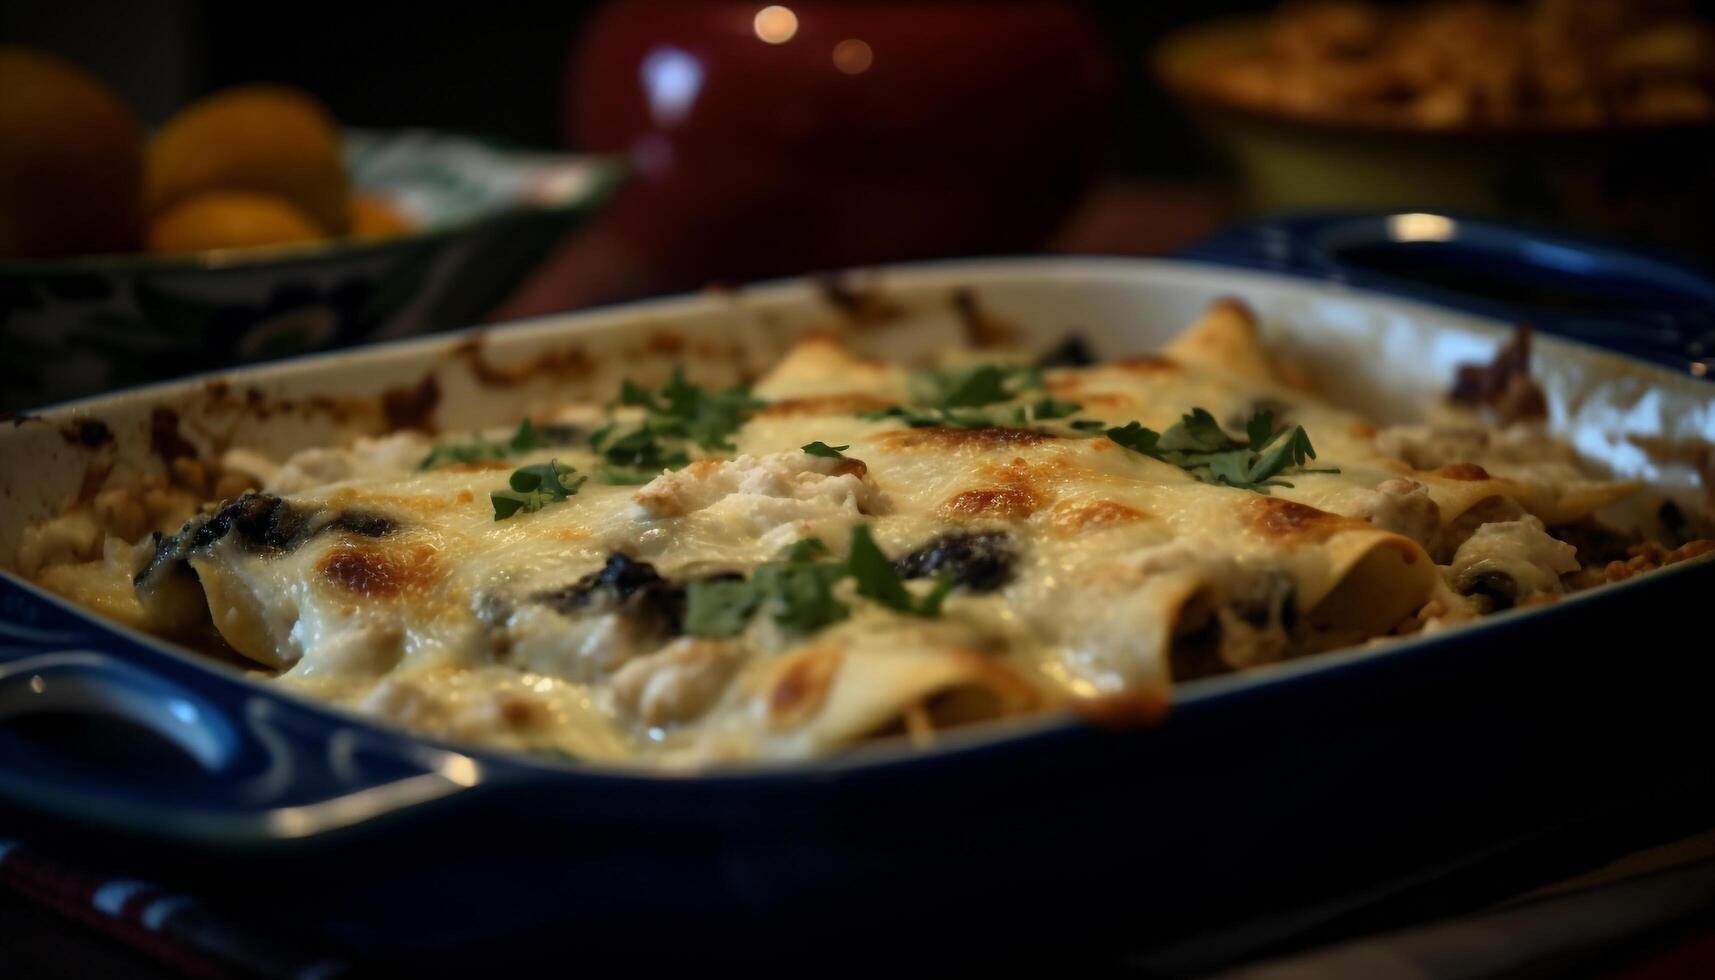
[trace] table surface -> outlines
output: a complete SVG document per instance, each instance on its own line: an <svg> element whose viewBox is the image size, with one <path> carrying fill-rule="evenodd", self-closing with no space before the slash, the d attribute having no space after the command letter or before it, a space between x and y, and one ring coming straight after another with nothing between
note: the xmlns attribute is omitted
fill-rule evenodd
<svg viewBox="0 0 1715 980"><path fill-rule="evenodd" d="M1715 829L1635 853L1567 879L1536 888L1470 914L1371 935L1351 937L1313 949L1252 962L1219 975L1237 980L1276 980L1477 977L1516 973L1526 953L1550 961L1571 959L1564 970L1537 966L1530 975L1573 974L1617 980L1664 980L1715 975L1715 836ZM0 975L11 977L107 978L127 977L145 980L183 975L119 941L0 887ZM1151 977L1181 974L1180 965L1158 953L1115 965L1117 974ZM1551 949L1575 933L1584 941L1570 951Z"/></svg>

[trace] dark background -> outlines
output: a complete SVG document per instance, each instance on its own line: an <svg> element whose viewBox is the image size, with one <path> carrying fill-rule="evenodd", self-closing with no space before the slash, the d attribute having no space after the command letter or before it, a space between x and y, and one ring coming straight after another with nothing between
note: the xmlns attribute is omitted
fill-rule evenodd
<svg viewBox="0 0 1715 980"><path fill-rule="evenodd" d="M561 123L566 71L581 28L600 4L591 0L396 5L311 0L261 7L252 4L166 0L121 5L101 0L61 0L50 4L0 4L0 40L32 44L69 57L115 86L146 122L155 125L197 95L241 82L270 81L298 85L319 97L344 124L373 127L428 126L484 134L523 145L565 146ZM1138 1L1082 4L1096 18L1121 70L1121 91L1114 123L1111 164L1119 172L1179 176L1195 173L1202 164L1192 131L1150 81L1143 59L1154 41L1175 27L1222 13L1269 8L1267 0Z"/></svg>

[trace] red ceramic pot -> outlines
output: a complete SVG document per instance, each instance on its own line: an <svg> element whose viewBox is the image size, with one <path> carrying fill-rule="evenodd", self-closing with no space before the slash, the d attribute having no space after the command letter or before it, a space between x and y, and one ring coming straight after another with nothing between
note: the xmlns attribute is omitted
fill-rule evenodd
<svg viewBox="0 0 1715 980"><path fill-rule="evenodd" d="M1101 159L1114 76L1112 58L1084 12L1061 2L885 2L881 0L800 0L784 5L718 0L620 0L599 11L572 56L567 128L574 146L629 155L637 177L612 214L614 234L653 267L652 286L670 288L928 256L1028 251L1039 246L1068 211Z"/></svg>

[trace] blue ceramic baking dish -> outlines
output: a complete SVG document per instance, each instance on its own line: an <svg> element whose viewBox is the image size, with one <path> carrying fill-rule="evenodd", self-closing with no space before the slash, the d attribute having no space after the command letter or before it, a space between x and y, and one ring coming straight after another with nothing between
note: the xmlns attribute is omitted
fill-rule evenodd
<svg viewBox="0 0 1715 980"><path fill-rule="evenodd" d="M1078 955L1185 937L1239 919L1425 873L1473 852L1662 791L1715 779L1715 651L1707 608L1715 589L1715 564L1703 560L1462 630L1187 684L1163 726L1111 730L1060 716L956 736L931 752L884 745L818 763L673 776L530 758L416 737L284 692L231 667L111 625L0 572L0 818L254 911L261 920L349 954L447 968L518 957L643 964L740 957L781 965L891 957L919 939L977 958ZM692 356L709 376L759 370L792 332L841 313L815 281L791 281L318 356L43 409L0 430L0 557L14 554L22 526L49 514L95 464L144 459L167 411L187 437L285 452L348 432L377 430L426 405L443 427L502 424L550 394L569 398ZM1104 355L1155 348L1217 296L1241 296L1261 313L1269 339L1295 353L1334 399L1397 420L1443 390L1457 364L1487 358L1508 336L1516 311L1468 297L1407 298L1294 270L1256 271L1213 243L1210 262L1056 258L958 261L880 270L869 282L905 311L908 328L874 333L883 350L932 343L959 330L951 297L962 290L1045 345L1075 330ZM1538 342L1535 366L1551 405L1551 425L1595 463L1688 499L1710 492L1693 447L1715 444L1715 395L1689 348L1618 353L1573 330ZM1609 322L1621 334L1647 309L1621 303ZM1708 305L1657 311L1677 325L1709 315ZM1688 273L1672 285L1690 297L1715 293ZM594 371L557 372L575 348Z"/></svg>

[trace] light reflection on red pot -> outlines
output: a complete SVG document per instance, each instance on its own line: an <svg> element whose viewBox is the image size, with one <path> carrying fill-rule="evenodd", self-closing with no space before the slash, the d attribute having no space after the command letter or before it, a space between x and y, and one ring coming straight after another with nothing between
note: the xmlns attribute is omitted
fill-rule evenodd
<svg viewBox="0 0 1715 980"><path fill-rule="evenodd" d="M652 267L654 288L685 288L713 278L741 280L813 269L942 255L1027 251L1039 246L1069 209L1100 160L1114 77L1113 61L1093 26L1076 6L1054 2L797 2L781 5L703 0L619 0L596 15L571 62L567 129L574 146L628 154L638 177L612 213L614 234Z"/></svg>

